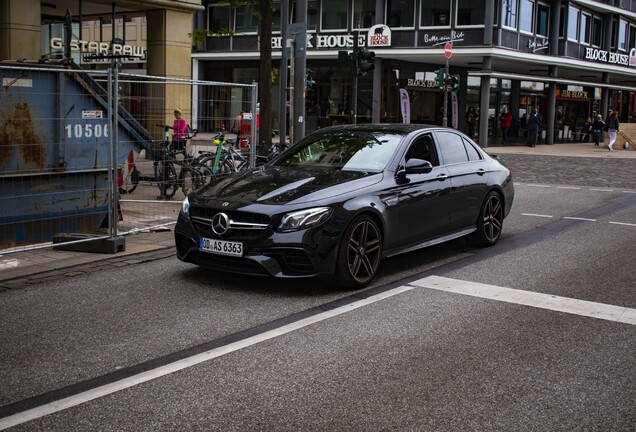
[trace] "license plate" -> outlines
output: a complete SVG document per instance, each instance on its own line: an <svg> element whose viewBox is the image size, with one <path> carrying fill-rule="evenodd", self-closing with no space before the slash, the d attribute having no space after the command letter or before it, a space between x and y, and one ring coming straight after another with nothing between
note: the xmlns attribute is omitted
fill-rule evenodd
<svg viewBox="0 0 636 432"><path fill-rule="evenodd" d="M243 243L239 242L219 240L214 239L200 238L200 249L209 252L216 254L229 256L242 257L243 255Z"/></svg>

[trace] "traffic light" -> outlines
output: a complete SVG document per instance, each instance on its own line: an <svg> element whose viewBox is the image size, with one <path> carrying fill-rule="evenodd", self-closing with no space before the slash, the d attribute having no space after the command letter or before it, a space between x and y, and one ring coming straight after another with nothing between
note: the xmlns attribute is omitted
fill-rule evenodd
<svg viewBox="0 0 636 432"><path fill-rule="evenodd" d="M436 77L435 80L435 85L438 89L443 90L446 84L445 73L445 68L442 68L435 70Z"/></svg>
<svg viewBox="0 0 636 432"><path fill-rule="evenodd" d="M459 75L455 74L452 74L450 78L450 82L451 90L454 91L458 91L459 89Z"/></svg>
<svg viewBox="0 0 636 432"><path fill-rule="evenodd" d="M366 75L368 72L373 70L375 66L374 63L375 56L375 52L363 48L358 51L357 56L357 75Z"/></svg>

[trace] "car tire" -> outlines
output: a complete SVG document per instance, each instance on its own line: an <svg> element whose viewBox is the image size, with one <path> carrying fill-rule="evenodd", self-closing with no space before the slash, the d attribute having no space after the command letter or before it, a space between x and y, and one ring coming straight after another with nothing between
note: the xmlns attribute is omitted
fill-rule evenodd
<svg viewBox="0 0 636 432"><path fill-rule="evenodd" d="M338 285L347 288L360 288L366 286L375 276L379 267L382 255L382 237L376 221L368 215L362 215L355 218L349 225L343 234L339 248L336 265L335 280Z"/></svg>
<svg viewBox="0 0 636 432"><path fill-rule="evenodd" d="M504 204L500 195L494 191L490 191L487 195L482 204L477 224L477 230L466 238L473 245L481 247L494 245L499 239L503 228L504 212Z"/></svg>

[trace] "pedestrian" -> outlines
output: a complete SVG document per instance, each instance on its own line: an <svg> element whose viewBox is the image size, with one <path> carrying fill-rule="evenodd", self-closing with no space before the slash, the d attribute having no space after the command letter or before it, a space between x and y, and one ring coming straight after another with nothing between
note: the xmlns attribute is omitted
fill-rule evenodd
<svg viewBox="0 0 636 432"><path fill-rule="evenodd" d="M527 145L530 147L536 147L537 137L542 124L542 117L539 111L538 107L534 107L533 111L528 118L527 122L528 134Z"/></svg>
<svg viewBox="0 0 636 432"><path fill-rule="evenodd" d="M606 123L606 127L608 131L609 135L609 146L608 144L609 151L614 151L613 146L615 142L617 137L617 133L619 130L619 124L618 115L616 111L611 111L608 117L608 121Z"/></svg>
<svg viewBox="0 0 636 432"><path fill-rule="evenodd" d="M468 129L468 136L472 139L474 136L474 128L477 118L477 114L475 108L471 105L470 105L467 110L466 115L466 121Z"/></svg>
<svg viewBox="0 0 636 432"><path fill-rule="evenodd" d="M602 114L597 114L594 121L592 124L592 130L594 142L594 146L599 146L601 139L603 135L603 131L605 128L605 123L602 118Z"/></svg>
<svg viewBox="0 0 636 432"><path fill-rule="evenodd" d="M501 114L499 118L502 131L502 135L503 145L508 145L508 132L511 125L512 119L512 115L508 110L507 106L504 106Z"/></svg>
<svg viewBox="0 0 636 432"><path fill-rule="evenodd" d="M178 150L184 150L186 146L187 126L186 120L182 117L182 110L178 108L174 110L174 115L175 119L173 125L173 134L172 139L173 149Z"/></svg>

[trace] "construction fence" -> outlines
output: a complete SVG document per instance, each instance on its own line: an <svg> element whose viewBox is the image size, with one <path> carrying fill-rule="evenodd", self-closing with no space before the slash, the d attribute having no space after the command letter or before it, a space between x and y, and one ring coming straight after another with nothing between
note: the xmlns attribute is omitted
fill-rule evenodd
<svg viewBox="0 0 636 432"><path fill-rule="evenodd" d="M1 63L0 70L2 85L0 92L0 254L53 246L71 248L75 245L94 245L94 251L114 253L122 249L122 238L142 231L169 227L174 224L186 193L203 185L190 183L184 188L175 179L183 169L179 162L184 156L171 153L174 113L178 108L189 127L185 142L185 153L195 155L201 150L214 151L213 139L221 132L243 131L242 142L249 158L253 163L257 129L257 85L197 81L123 73L115 63L110 69L85 71L75 65L15 64ZM176 174L165 173L169 164Z"/></svg>

